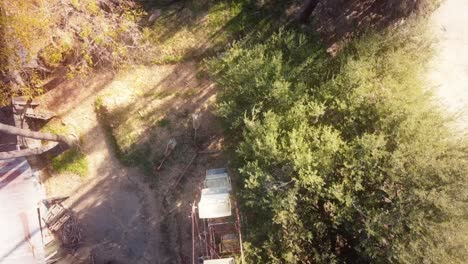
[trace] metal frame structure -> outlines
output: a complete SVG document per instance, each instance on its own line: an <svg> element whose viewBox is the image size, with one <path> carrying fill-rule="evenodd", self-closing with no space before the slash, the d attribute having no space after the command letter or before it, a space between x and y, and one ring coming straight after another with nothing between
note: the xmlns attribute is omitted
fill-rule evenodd
<svg viewBox="0 0 468 264"><path fill-rule="evenodd" d="M197 250L195 244L198 243L200 254L200 258L204 260L221 258L225 255L230 255L240 254L242 260L243 258L241 228L239 212L236 202L234 203L235 215L228 217L213 219L199 219L195 203L193 203L191 216L192 222L192 246L193 264L197 263L195 259ZM226 235L235 235L237 244L235 248L226 252L221 252L220 244L222 244L221 238Z"/></svg>
<svg viewBox="0 0 468 264"><path fill-rule="evenodd" d="M230 216L213 218L200 218L198 212L196 200L192 205L191 217L192 221L192 264L199 263L205 260L220 260L227 257L239 256L240 254L241 263L244 263L244 260L242 244L241 225L239 210L236 201L232 195L230 195L230 199L232 207ZM234 246L221 247L232 243L231 242L236 241Z"/></svg>

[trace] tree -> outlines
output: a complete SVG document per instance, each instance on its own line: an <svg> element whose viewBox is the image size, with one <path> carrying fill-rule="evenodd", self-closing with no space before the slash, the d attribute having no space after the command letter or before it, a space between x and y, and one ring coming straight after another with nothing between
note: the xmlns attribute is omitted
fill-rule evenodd
<svg viewBox="0 0 468 264"><path fill-rule="evenodd" d="M425 91L424 84L418 77L429 51L427 40L411 27L382 34L369 34L354 42L336 59L327 58L312 38L292 31L280 31L266 40L239 42L221 58L211 62L210 67L221 90L219 97L218 113L240 143L235 149L235 166L240 173L242 210L247 218L246 242L250 263L462 263L467 251L459 250L467 241L453 239L460 227L468 227L466 206L468 171L468 147L464 142L457 142L446 127L440 114Z"/></svg>
<svg viewBox="0 0 468 264"><path fill-rule="evenodd" d="M97 1L93 0L81 1L45 1L26 0L22 1L0 1L0 72L0 105L6 105L12 96L21 96L32 98L41 94L46 83L52 78L72 78L77 75L83 75L90 72L91 68L106 66L117 66L127 62L131 59L129 52L138 46L142 33L139 29L138 22L142 12L132 12L136 7L134 1ZM119 14L128 14L115 19L112 13ZM78 23L68 23L74 20Z"/></svg>
<svg viewBox="0 0 468 264"><path fill-rule="evenodd" d="M16 127L3 124L0 123L0 132L8 134L26 137L30 138L46 140L58 142L60 143L60 147L70 148L76 144L74 139L61 135L55 135L47 133L37 132L21 129ZM47 145L37 148L20 150L5 152L0 152L0 160L4 159L8 159L25 156L38 155L51 150L57 147L57 145Z"/></svg>

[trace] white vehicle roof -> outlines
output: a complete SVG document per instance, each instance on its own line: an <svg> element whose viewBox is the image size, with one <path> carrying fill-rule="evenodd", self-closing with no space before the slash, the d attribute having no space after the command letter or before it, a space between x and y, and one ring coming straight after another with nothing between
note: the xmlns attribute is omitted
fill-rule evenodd
<svg viewBox="0 0 468 264"><path fill-rule="evenodd" d="M231 206L230 197L228 192L226 188L207 188L202 190L201 198L198 206L199 218L204 219L224 217L231 215Z"/></svg>
<svg viewBox="0 0 468 264"><path fill-rule="evenodd" d="M214 168L216 169L212 169L206 170L206 175L208 179L208 176L213 175L223 174L227 174L227 172L226 168Z"/></svg>
<svg viewBox="0 0 468 264"><path fill-rule="evenodd" d="M202 189L201 193L202 197L204 196L206 197L208 195L222 194L226 194L229 195L229 190L226 188L204 188L206 189Z"/></svg>
<svg viewBox="0 0 468 264"><path fill-rule="evenodd" d="M235 264L234 258L230 257L232 258L215 259L209 260L204 260L203 264Z"/></svg>
<svg viewBox="0 0 468 264"><path fill-rule="evenodd" d="M206 171L206 177L204 183L204 188L225 188L229 190L227 191L232 191L231 183L230 179L225 168L219 168L217 169L211 169Z"/></svg>

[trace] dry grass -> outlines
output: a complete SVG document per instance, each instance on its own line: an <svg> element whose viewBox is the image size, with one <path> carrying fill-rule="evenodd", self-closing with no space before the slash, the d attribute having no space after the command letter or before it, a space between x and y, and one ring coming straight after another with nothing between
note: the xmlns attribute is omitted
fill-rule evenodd
<svg viewBox="0 0 468 264"><path fill-rule="evenodd" d="M170 137L180 137L191 132L191 114L197 112L206 112L214 100L214 87L207 79L200 79L196 76L197 66L193 61L176 65L155 66L149 67L140 66L121 73L115 79L107 88L107 92L96 101L96 107L106 123L108 128L122 159L130 165L141 165L148 173L164 154L165 147Z"/></svg>
<svg viewBox="0 0 468 264"><path fill-rule="evenodd" d="M148 42L155 45L156 49L152 62L157 63L174 63L183 61L201 55L210 49L223 46L229 43L233 32L225 29L232 19L241 13L242 9L240 4L228 3L222 1L214 2L205 0L203 1L187 1L186 6L182 8L177 5L168 7L163 10L164 15L156 21L152 27L145 29L145 37Z"/></svg>

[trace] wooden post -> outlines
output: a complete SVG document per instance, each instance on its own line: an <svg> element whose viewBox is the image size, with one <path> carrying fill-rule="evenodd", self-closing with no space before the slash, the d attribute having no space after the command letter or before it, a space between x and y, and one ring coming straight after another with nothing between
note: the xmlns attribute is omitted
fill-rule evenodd
<svg viewBox="0 0 468 264"><path fill-rule="evenodd" d="M192 205L191 219L192 221L192 264L195 264L195 218L194 220L195 214L195 200Z"/></svg>
<svg viewBox="0 0 468 264"><path fill-rule="evenodd" d="M201 114L199 113L195 113L197 114L192 114L193 127L194 131L194 142L196 146L197 138L197 132L201 124L200 123Z"/></svg>

